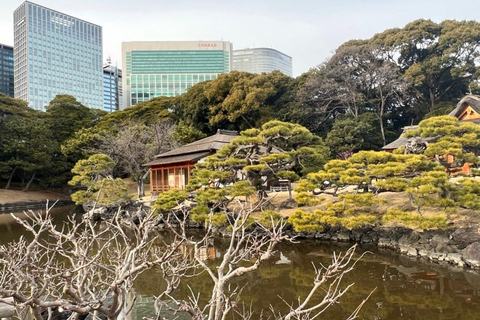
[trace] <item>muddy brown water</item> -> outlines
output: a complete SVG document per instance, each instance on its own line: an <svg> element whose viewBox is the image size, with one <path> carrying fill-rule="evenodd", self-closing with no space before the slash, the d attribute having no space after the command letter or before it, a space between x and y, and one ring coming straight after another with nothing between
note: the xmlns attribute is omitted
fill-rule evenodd
<svg viewBox="0 0 480 320"><path fill-rule="evenodd" d="M359 303L375 288L375 291L360 312L359 318L372 320L391 319L445 320L450 319L480 319L480 272L444 266L406 257L389 251L378 250L374 247L362 247L356 250L360 254L365 251L370 251L357 264L354 271L345 277L343 284L355 283L341 299L340 303L333 305L319 319L337 320L347 318ZM283 243L278 246L275 256L261 266L259 270L236 279L235 284L242 288L242 302L258 314L263 311L268 316L271 309L286 313L289 304L298 305L298 298L305 297L311 287L314 275L314 269L312 265L327 264L331 261L332 252L343 252L348 249L348 245L337 245L309 240L302 240L297 243ZM145 316L154 317L153 296L161 292L163 285L158 270L150 270L140 276L135 283L137 295L136 305L130 316L131 319L141 319ZM213 284L205 273L199 276L185 280L173 296L178 299L187 299L191 289L200 293L200 302L205 303L208 299L208 294ZM5 214L0 214L0 243L4 244L26 234L23 229ZM218 262L227 245L227 239L216 238L211 246L205 253L213 265ZM61 224L70 216L80 219L82 214L73 207L55 208L54 216L56 223ZM163 238L168 241L169 235L166 231ZM233 316L228 319L241 319ZM183 316L178 319L189 319Z"/></svg>

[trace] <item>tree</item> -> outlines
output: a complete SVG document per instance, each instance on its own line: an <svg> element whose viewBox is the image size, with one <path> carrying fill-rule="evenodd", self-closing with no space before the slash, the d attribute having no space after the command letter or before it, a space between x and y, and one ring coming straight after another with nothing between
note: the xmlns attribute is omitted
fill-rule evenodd
<svg viewBox="0 0 480 320"><path fill-rule="evenodd" d="M348 117L341 119L337 119L325 140L325 144L330 148L332 156L338 158L343 152L357 152L361 150L374 150L379 148L382 144L382 138L378 128L372 125L375 120L375 116L370 113L365 113L356 118Z"/></svg>
<svg viewBox="0 0 480 320"><path fill-rule="evenodd" d="M50 129L53 133L55 141L61 143L71 137L77 131L83 128L91 127L97 123L101 117L107 114L107 112L100 110L93 110L83 105L72 96L68 95L57 95L46 107L46 113L50 127Z"/></svg>
<svg viewBox="0 0 480 320"><path fill-rule="evenodd" d="M470 163L476 165L479 163L480 149L480 127L476 124L468 122L461 122L456 117L448 116L440 116L426 119L420 122L418 129L406 132L404 136L411 137L434 138L435 140L429 143L425 151L425 155L433 157L437 162L445 167L449 170L457 168L466 163ZM454 161L449 161L448 156L453 156Z"/></svg>
<svg viewBox="0 0 480 320"><path fill-rule="evenodd" d="M240 136L198 165L196 173L192 176L190 188L194 189L212 184L213 188L205 191L222 193L226 191L221 187L232 185L243 188L254 187L258 192L258 197L262 199L267 183L281 178L295 181L299 174L305 174L321 167L328 157L328 149L320 138L314 135L303 126L274 120L264 124L261 129L250 129L242 132ZM244 181L238 181L241 176Z"/></svg>
<svg viewBox="0 0 480 320"><path fill-rule="evenodd" d="M317 126L332 118L336 119L338 115L345 114L357 119L363 113L369 112L376 116L384 146L386 137L384 125L386 114L397 108L402 107L408 88L398 67L391 62L382 58L378 47L365 44L351 44L347 43L336 50L335 55L311 73L303 91L302 99L313 114L319 114L320 118Z"/></svg>
<svg viewBox="0 0 480 320"><path fill-rule="evenodd" d="M369 42L382 48L384 53L384 57L399 66L403 73L406 81L412 84L416 93L417 107L424 110L419 110L421 115L434 111L438 103L444 101L452 102L462 96L468 91L469 85L474 83L480 75L477 68L480 55L480 23L473 21L464 21L446 20L438 24L429 20L419 19L408 24L403 28L390 29L374 36Z"/></svg>
<svg viewBox="0 0 480 320"><path fill-rule="evenodd" d="M171 110L174 108L174 99L170 97L157 97L148 101L142 102L124 109L110 113L103 117L96 126L99 131L109 131L128 122L139 123L148 125L172 118Z"/></svg>
<svg viewBox="0 0 480 320"><path fill-rule="evenodd" d="M112 173L115 163L111 158L103 154L94 154L87 159L78 161L72 171L75 175L68 183L74 186L78 185L84 187L86 190L79 190L72 194L72 199L77 204L83 204L89 202L106 206L123 204L129 197L127 193L127 187L121 178L114 179Z"/></svg>
<svg viewBox="0 0 480 320"><path fill-rule="evenodd" d="M173 138L174 130L174 125L172 120L165 120L148 126L132 122L128 122L117 127L115 133L98 136L99 142L97 150L110 156L121 170L126 173L137 182L138 198L145 196L144 185L144 181L148 172L149 168L142 165L152 160L156 154L162 153L170 150L176 146L176 142Z"/></svg>
<svg viewBox="0 0 480 320"><path fill-rule="evenodd" d="M52 141L52 135L45 118L41 113L30 108L24 103L12 98L1 97L0 106L0 130L2 133L0 137L0 171L7 181L5 187L7 189L11 188L11 183L15 176L19 178L24 182L26 179L28 182L23 184L23 190L27 191L35 178L42 178L44 181L51 180L48 176L44 174L55 160L60 147L55 141Z"/></svg>
<svg viewBox="0 0 480 320"><path fill-rule="evenodd" d="M146 270L156 267L175 271L179 274L190 267L178 249L183 241L174 241L168 245L151 245L159 242L158 234L154 232L154 222L149 214L136 225L129 219L120 220L118 213L112 221L106 221L99 231L90 220L73 221L59 230L52 220L48 209L46 216L32 212L26 213L28 219L24 220L12 215L32 236L28 241L24 238L0 246L0 266L2 273L0 280L0 301L4 302L11 297L19 318L23 318L26 312L30 312L34 320L41 320L67 316L71 319L83 319L89 314L93 314L94 319L105 318L109 320L117 319L122 312L128 314L132 306L129 302L133 293L133 283L137 276Z"/></svg>
<svg viewBox="0 0 480 320"><path fill-rule="evenodd" d="M174 111L177 119L184 121L186 125L190 125L207 134L212 134L219 128L239 131L260 126L264 123L277 117L276 111L285 107L278 103L289 91L294 80L278 71L270 73L257 75L244 72L233 71L227 74L221 74L214 80L198 84L191 88L184 94L176 99L176 104ZM209 120L208 124L204 123L205 118Z"/></svg>

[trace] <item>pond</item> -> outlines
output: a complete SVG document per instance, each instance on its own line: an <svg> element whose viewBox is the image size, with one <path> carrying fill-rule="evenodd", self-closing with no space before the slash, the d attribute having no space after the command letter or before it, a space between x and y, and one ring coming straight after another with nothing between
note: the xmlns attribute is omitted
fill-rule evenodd
<svg viewBox="0 0 480 320"><path fill-rule="evenodd" d="M375 320L386 319L442 319L480 319L480 272L443 266L402 256L392 252L379 250L374 247L362 247L357 249L358 255L365 251L369 251L356 266L354 271L345 277L344 284L355 283L339 303L329 308L323 319L345 319L371 291L375 291L360 312L359 318ZM311 240L301 240L297 243L283 243L278 246L274 258L264 263L257 271L244 275L236 280L239 287L243 287L242 301L260 314L262 310L268 314L270 308L280 312L288 310L287 304L296 304L299 296L304 297L310 289L313 282L314 272L313 264L329 264L333 252L345 252L349 245L337 245ZM152 296L161 292L163 284L159 272L155 270L150 270L140 276L135 283L135 288L138 295L136 305L131 314L131 319L141 319L145 316L154 317ZM179 299L187 299L190 286L194 292L201 292L200 301L205 302L213 284L206 273L196 277L185 280L173 296ZM5 215L0 215L0 242L5 243L17 238L24 233L22 228ZM213 263L221 257L227 245L226 239L216 238L206 254ZM67 220L67 216L82 217L73 207L55 208L55 222L60 223ZM164 239L169 239L166 231Z"/></svg>

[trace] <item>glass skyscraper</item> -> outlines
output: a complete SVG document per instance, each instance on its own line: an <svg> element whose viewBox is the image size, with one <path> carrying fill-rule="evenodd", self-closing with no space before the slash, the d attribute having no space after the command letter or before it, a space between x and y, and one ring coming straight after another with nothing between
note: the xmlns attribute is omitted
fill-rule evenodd
<svg viewBox="0 0 480 320"><path fill-rule="evenodd" d="M175 96L183 93L194 85L202 81L217 79L217 74L228 73L231 69L231 63L232 43L225 41L180 41L166 42L122 42L123 95L123 108L160 96Z"/></svg>
<svg viewBox="0 0 480 320"><path fill-rule="evenodd" d="M42 111L57 94L68 94L73 96L83 104L89 107L103 109L102 40L102 28L97 25L81 20L60 12L26 1L14 11L14 25L15 97L26 100L32 108Z"/></svg>
<svg viewBox="0 0 480 320"><path fill-rule="evenodd" d="M0 45L0 93L2 93L14 97L14 70L13 51L13 47L1 44Z"/></svg>
<svg viewBox="0 0 480 320"><path fill-rule="evenodd" d="M104 105L103 109L108 112L112 112L120 109L120 106L122 102L122 71L116 67L111 65L107 65L103 67L104 99Z"/></svg>
<svg viewBox="0 0 480 320"><path fill-rule="evenodd" d="M252 73L267 73L278 70L285 74L285 75L292 76L292 58L289 56L277 50L269 48L253 48L251 49L242 49L233 51L233 70L242 71Z"/></svg>

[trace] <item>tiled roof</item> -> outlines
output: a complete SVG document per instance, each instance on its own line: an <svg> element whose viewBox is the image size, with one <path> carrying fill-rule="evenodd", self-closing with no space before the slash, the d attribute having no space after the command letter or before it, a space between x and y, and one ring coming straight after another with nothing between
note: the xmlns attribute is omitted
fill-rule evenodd
<svg viewBox="0 0 480 320"><path fill-rule="evenodd" d="M197 152L204 151L218 150L222 147L226 145L235 138L238 137L238 133L236 131L224 130L218 130L216 134L197 141L191 143L165 153L155 156L155 158L159 158L168 157L176 155L180 155Z"/></svg>
<svg viewBox="0 0 480 320"><path fill-rule="evenodd" d="M189 154L173 156L165 157L156 159L148 163L142 165L148 167L156 165L161 165L191 161L197 161L213 153L209 151L205 151L203 152L191 153Z"/></svg>
<svg viewBox="0 0 480 320"><path fill-rule="evenodd" d="M231 142L234 138L238 137L238 133L236 131L224 130L218 130L216 134L194 142L162 154L155 156L155 160L145 164L142 166L148 166L187 161L195 161L213 153Z"/></svg>

